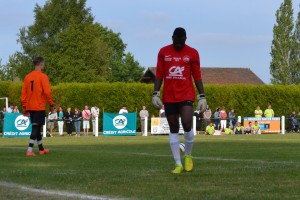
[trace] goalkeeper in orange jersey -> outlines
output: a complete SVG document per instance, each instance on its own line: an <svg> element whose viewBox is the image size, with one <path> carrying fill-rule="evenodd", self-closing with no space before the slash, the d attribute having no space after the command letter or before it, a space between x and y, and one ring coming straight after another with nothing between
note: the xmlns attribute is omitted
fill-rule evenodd
<svg viewBox="0 0 300 200"><path fill-rule="evenodd" d="M36 57L32 60L35 67L36 68L25 77L24 82L22 88L21 100L23 108L23 112L24 116L30 115L30 119L32 124L32 130L29 143L28 148L26 155L29 156L35 156L33 149L34 143L36 139L39 149L39 154L41 155L49 153L49 149L44 149L42 142L41 128L45 124L45 120L46 100L50 105L50 109L52 113L53 107L53 102L51 93L51 89L49 81L48 76L41 71L44 67L44 59L41 57Z"/></svg>

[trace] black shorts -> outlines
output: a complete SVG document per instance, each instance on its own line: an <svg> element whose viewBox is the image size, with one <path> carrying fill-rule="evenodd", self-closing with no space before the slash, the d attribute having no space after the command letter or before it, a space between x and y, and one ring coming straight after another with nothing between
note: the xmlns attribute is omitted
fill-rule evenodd
<svg viewBox="0 0 300 200"><path fill-rule="evenodd" d="M193 107L193 102L191 101L181 101L183 102L171 103L164 103L165 109L165 114L166 116L171 115L180 114L179 111L180 113L180 108L183 106L189 106Z"/></svg>
<svg viewBox="0 0 300 200"><path fill-rule="evenodd" d="M45 120L46 114L45 116L45 111L29 111L30 115L30 119L32 124L44 125L45 124Z"/></svg>

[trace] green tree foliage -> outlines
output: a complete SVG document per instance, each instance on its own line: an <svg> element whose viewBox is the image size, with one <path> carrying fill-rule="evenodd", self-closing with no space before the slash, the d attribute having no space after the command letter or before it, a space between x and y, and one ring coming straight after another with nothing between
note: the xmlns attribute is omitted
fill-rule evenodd
<svg viewBox="0 0 300 200"><path fill-rule="evenodd" d="M293 30L294 26L293 19L293 13L292 0L284 0L280 7L276 12L276 22L278 22L274 25L273 32L273 39L272 43L271 52L272 60L270 66L270 71L272 76L271 81L274 84L294 84L293 80L294 80L293 76L294 66L291 57L294 45L293 44Z"/></svg>
<svg viewBox="0 0 300 200"><path fill-rule="evenodd" d="M292 65L293 67L291 72L292 74L293 83L298 84L300 83L300 13L299 11L295 25L294 35L293 36L293 45L291 57Z"/></svg>
<svg viewBox="0 0 300 200"><path fill-rule="evenodd" d="M116 70L123 67L128 67L127 57L124 52L126 47L121 38L119 33L115 33L107 28L102 26L98 23L94 23L94 18L91 13L90 8L86 8L86 0L48 0L43 7L36 5L34 10L35 18L34 24L20 29L18 42L22 45L23 52L16 52L8 64L22 80L32 69L31 58L37 55L43 56L46 61L46 66L45 71L49 76L51 82L55 84L62 82L89 82L110 81L121 80L112 76L120 76ZM139 69L141 68L137 61L133 61L131 67ZM132 77L129 69L129 74L122 74L123 77ZM137 75L140 78L143 72ZM133 79L138 80L135 76Z"/></svg>

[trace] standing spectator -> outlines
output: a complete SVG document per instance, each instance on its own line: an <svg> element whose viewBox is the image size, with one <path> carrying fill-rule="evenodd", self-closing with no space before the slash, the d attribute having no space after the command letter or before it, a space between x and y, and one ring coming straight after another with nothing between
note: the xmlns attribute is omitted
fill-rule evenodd
<svg viewBox="0 0 300 200"><path fill-rule="evenodd" d="M6 111L6 107L2 107L4 108L0 111L0 117L1 127L1 131L3 129L4 119Z"/></svg>
<svg viewBox="0 0 300 200"><path fill-rule="evenodd" d="M271 105L269 104L267 109L265 110L264 114L266 118L270 118L274 117L274 112Z"/></svg>
<svg viewBox="0 0 300 200"><path fill-rule="evenodd" d="M241 126L241 122L238 122L236 127L234 129L234 134L244 134L244 128L245 127Z"/></svg>
<svg viewBox="0 0 300 200"><path fill-rule="evenodd" d="M199 134L200 133L201 125L201 115L200 111L196 109L194 112L193 116L197 117L196 118L196 134Z"/></svg>
<svg viewBox="0 0 300 200"><path fill-rule="evenodd" d="M248 123L248 127L247 125L244 130L245 134L253 134L252 122L251 121Z"/></svg>
<svg viewBox="0 0 300 200"><path fill-rule="evenodd" d="M258 121L255 121L254 125L252 125L252 128L253 134L261 134L260 129L260 124L259 126Z"/></svg>
<svg viewBox="0 0 300 200"><path fill-rule="evenodd" d="M57 110L56 108L52 111L54 112L49 112L48 117L48 127L50 136L52 137L52 133L54 128L54 121L57 120L58 116L57 115Z"/></svg>
<svg viewBox="0 0 300 200"><path fill-rule="evenodd" d="M254 112L255 116L255 118L262 118L263 111L261 110L259 104Z"/></svg>
<svg viewBox="0 0 300 200"><path fill-rule="evenodd" d="M119 110L119 114L124 114L128 113L127 106L126 105L122 105L124 106Z"/></svg>
<svg viewBox="0 0 300 200"><path fill-rule="evenodd" d="M75 108L74 117L73 116L75 126L76 136L78 136L79 138L80 134L80 130L82 115L78 108Z"/></svg>
<svg viewBox="0 0 300 200"><path fill-rule="evenodd" d="M216 108L216 110L213 115L214 121L214 125L216 130L219 130L220 119L220 115L219 108Z"/></svg>
<svg viewBox="0 0 300 200"><path fill-rule="evenodd" d="M50 110L53 111L53 103L50 84L49 80L47 75L42 72L42 69L44 69L44 59L41 57L36 57L32 60L35 67L33 71L26 75L24 82L22 86L21 100L23 108L23 115L26 116L30 115L30 120L32 125L32 129L26 156L35 156L33 149L34 143L36 139L37 141L40 155L49 154L49 149L44 149L42 140L41 129L45 122L45 114L47 99L50 106Z"/></svg>
<svg viewBox="0 0 300 200"><path fill-rule="evenodd" d="M14 106L14 109L13 107L12 113L20 113L18 109L18 106Z"/></svg>
<svg viewBox="0 0 300 200"><path fill-rule="evenodd" d="M211 121L208 126L206 128L205 134L208 135L213 135L215 133L215 129L213 124Z"/></svg>
<svg viewBox="0 0 300 200"><path fill-rule="evenodd" d="M208 104L206 108L206 109L203 114L204 123L204 127L207 127L210 122L210 119L212 115L211 109L210 108Z"/></svg>
<svg viewBox="0 0 300 200"><path fill-rule="evenodd" d="M68 106L67 111L65 114L65 118L67 131L68 136L72 136L73 124L73 113L71 112L71 108L69 107Z"/></svg>
<svg viewBox="0 0 300 200"><path fill-rule="evenodd" d="M163 104L159 112L159 117L161 118L165 118L166 117L165 112L165 107Z"/></svg>
<svg viewBox="0 0 300 200"><path fill-rule="evenodd" d="M96 130L97 132L96 127L96 119L99 115L100 110L99 109L97 105L96 104L91 108L92 122L93 129L93 133L94 137L96 134Z"/></svg>
<svg viewBox="0 0 300 200"><path fill-rule="evenodd" d="M12 113L14 108L14 106L15 105L11 104L10 105L7 109L7 113Z"/></svg>
<svg viewBox="0 0 300 200"><path fill-rule="evenodd" d="M149 117L149 113L147 109L146 110L146 106L142 106L142 109L139 114L141 122L141 128L142 136L145 136L145 117L149 118L147 117Z"/></svg>
<svg viewBox="0 0 300 200"><path fill-rule="evenodd" d="M82 111L83 125L84 136L88 136L88 132L89 132L90 125L89 121L91 117L91 111L90 111L88 106L86 105L84 110Z"/></svg>
<svg viewBox="0 0 300 200"><path fill-rule="evenodd" d="M226 124L227 120L227 114L225 110L225 106L224 108L223 106L220 112L221 124L221 130L224 131L225 131L226 126L227 122Z"/></svg>
<svg viewBox="0 0 300 200"><path fill-rule="evenodd" d="M57 120L58 126L58 131L60 136L63 136L63 132L64 120L64 114L63 109L60 105L58 115L58 122Z"/></svg>
<svg viewBox="0 0 300 200"><path fill-rule="evenodd" d="M229 124L231 127L235 127L236 121L235 114L235 110L233 109L232 108L228 115L229 120Z"/></svg>

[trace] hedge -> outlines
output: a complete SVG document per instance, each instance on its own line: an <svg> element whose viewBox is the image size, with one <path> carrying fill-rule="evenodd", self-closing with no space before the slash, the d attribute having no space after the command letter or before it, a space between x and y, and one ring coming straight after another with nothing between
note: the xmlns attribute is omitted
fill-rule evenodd
<svg viewBox="0 0 300 200"><path fill-rule="evenodd" d="M109 112L118 112L122 105L127 105L129 112L139 112L143 105L148 108L150 115L158 116L158 111L153 108L151 102L151 98L153 90L153 84L131 83L64 83L52 87L53 93L53 97L56 107L61 105L65 108L69 107L83 109L86 104L90 106L97 104L102 111ZM289 115L293 110L300 112L300 86L266 85L205 85L205 91L208 102L213 111L217 107L224 106L228 112L233 107L239 116L254 116L254 111L258 104L264 111L270 102L276 116ZM20 98L22 83L0 82L0 93L1 97L8 96L10 103L18 105L21 109ZM0 101L0 105L4 107L4 101Z"/></svg>

